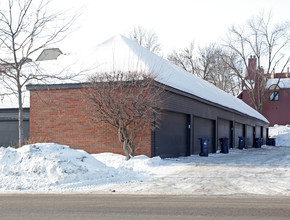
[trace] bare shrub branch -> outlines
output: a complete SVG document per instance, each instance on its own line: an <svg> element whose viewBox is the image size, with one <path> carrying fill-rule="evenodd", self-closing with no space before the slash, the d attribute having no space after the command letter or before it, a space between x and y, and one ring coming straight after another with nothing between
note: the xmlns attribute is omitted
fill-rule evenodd
<svg viewBox="0 0 290 220"><path fill-rule="evenodd" d="M103 122L115 128L116 128L120 142L123 142L123 149L127 159L134 155L137 147L133 143L139 133L147 129L154 129L155 123L160 118L160 108L162 105L162 94L164 90L162 86L154 81L154 77L134 72L115 72L111 73L102 73L96 74L90 78L90 84L87 85L85 96L89 103L88 107L91 113L91 118L93 123L98 123Z"/></svg>

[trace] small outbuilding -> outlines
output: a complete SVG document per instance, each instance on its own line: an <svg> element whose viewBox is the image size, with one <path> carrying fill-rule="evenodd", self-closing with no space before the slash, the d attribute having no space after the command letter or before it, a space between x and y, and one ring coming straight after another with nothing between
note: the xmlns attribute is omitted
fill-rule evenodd
<svg viewBox="0 0 290 220"><path fill-rule="evenodd" d="M3 82L1 76L1 71L0 74L0 147L18 147L18 101L16 95L6 88L7 82ZM23 94L23 123L24 139L27 140L29 139L29 95L26 90Z"/></svg>
<svg viewBox="0 0 290 220"><path fill-rule="evenodd" d="M6 147L10 146L13 147L18 146L18 108L3 108L1 109L0 110L0 147L2 146ZM24 108L23 111L23 117L24 135L24 139L27 140L29 139L29 108Z"/></svg>
<svg viewBox="0 0 290 220"><path fill-rule="evenodd" d="M238 147L240 137L245 137L246 147L253 147L255 138L262 138L266 142L268 124L268 120L241 100L219 89L210 83L199 78L190 73L183 70L166 60L152 53L131 40L123 36L116 36L94 48L86 54L82 54L70 68L79 71L81 66L91 70L84 74L83 70L78 82L71 81L67 83L59 82L54 82L50 84L33 84L26 86L30 93L30 137L34 140L43 140L65 144L78 149L83 149L91 153L109 152L122 153L122 146L118 139L116 130L104 124L91 124L86 116L90 113L86 110L86 101L82 96L85 89L83 83L87 82L87 77L91 72L130 71L140 71L154 74L157 82L165 86L166 93L159 127L155 130L147 129L137 137L135 144L139 147L135 153L151 156L172 157L186 156L201 153L200 138L205 137L209 138L209 153L215 153L220 149L219 138L228 138L230 147ZM53 74L54 68L60 65L63 60L70 60L69 55L60 55L56 61L46 61L47 71Z"/></svg>

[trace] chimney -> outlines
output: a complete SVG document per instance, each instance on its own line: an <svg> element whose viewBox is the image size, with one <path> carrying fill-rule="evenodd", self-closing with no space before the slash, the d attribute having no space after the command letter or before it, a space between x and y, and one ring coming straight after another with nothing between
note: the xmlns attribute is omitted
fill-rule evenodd
<svg viewBox="0 0 290 220"><path fill-rule="evenodd" d="M274 79L275 77L275 68L273 68L271 75L271 79Z"/></svg>
<svg viewBox="0 0 290 220"><path fill-rule="evenodd" d="M248 68L247 75L248 79L253 80L255 78L255 74L257 66L257 63L256 56L250 56L250 58L248 60Z"/></svg>

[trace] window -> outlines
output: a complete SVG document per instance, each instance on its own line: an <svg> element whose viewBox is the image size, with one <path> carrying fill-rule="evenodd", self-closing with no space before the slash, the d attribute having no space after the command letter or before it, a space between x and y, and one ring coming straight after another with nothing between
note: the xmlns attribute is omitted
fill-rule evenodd
<svg viewBox="0 0 290 220"><path fill-rule="evenodd" d="M269 96L270 101L278 101L279 99L279 91L273 91L272 93L271 91L270 98Z"/></svg>
<svg viewBox="0 0 290 220"><path fill-rule="evenodd" d="M279 89L280 89L278 85L274 84L269 87L270 93L269 100L272 101L278 101L279 99Z"/></svg>

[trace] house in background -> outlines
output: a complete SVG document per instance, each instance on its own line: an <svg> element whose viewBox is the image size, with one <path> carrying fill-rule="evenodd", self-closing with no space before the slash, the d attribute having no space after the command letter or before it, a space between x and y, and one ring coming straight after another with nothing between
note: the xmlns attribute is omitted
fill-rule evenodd
<svg viewBox="0 0 290 220"><path fill-rule="evenodd" d="M286 73L275 73L274 70L271 74L270 79L267 80L265 97L269 100L264 104L262 111L262 115L266 117L269 121L271 126L276 125L274 124L285 125L290 124L290 113L289 115L290 107L290 79L289 66ZM254 106L247 91L243 85L243 90L238 97L239 98L249 105L253 107ZM257 67L256 62L257 62L255 57L250 57L248 61L249 71L246 77L251 76L251 71L255 71Z"/></svg>
<svg viewBox="0 0 290 220"><path fill-rule="evenodd" d="M115 129L104 124L91 124L88 119L90 112L86 110L86 101L83 96L86 88L82 84L88 82L87 78L91 73L118 71L126 72L131 71L153 73L157 82L165 86L166 93L159 127L155 130L147 129L137 137L135 144L139 147L135 154L144 154L150 156L173 157L184 156L200 153L200 137L209 137L209 152L215 153L219 148L219 138L228 138L230 147L238 147L239 136L246 137L246 147L254 147L254 138L262 138L266 141L268 124L267 119L242 101L223 91L211 84L187 72L145 49L132 40L122 36L116 36L103 43L77 58L73 68L75 72L79 71L81 66L91 67L92 72L80 78L80 82L53 82L49 84L33 84L26 86L30 93L30 135L34 141L38 138L67 145L77 149L83 149L90 153L113 152L122 154L123 151ZM46 61L47 71L53 74L54 68L66 60ZM65 59L71 59L68 55Z"/></svg>

